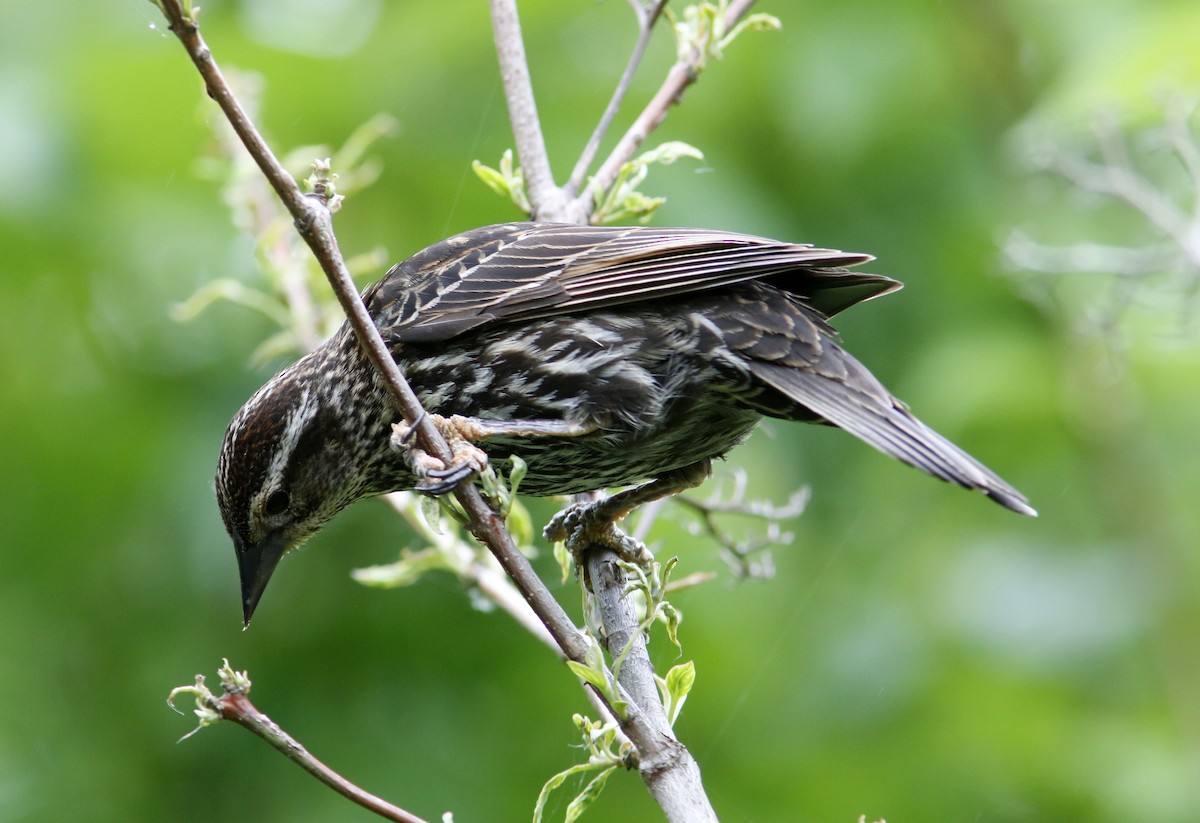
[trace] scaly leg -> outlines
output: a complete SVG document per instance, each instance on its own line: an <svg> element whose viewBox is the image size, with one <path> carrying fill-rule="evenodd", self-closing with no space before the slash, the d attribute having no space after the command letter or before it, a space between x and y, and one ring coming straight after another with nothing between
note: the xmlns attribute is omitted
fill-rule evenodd
<svg viewBox="0 0 1200 823"><path fill-rule="evenodd" d="M403 423L393 424L392 447L405 453L414 473L423 482L414 489L424 493L438 495L446 493L471 476L485 470L488 456L475 444L492 437L502 436L525 437L574 437L591 433L600 428L595 424L580 424L551 420L494 420L455 415L445 417L435 414L429 418L446 440L452 451L452 457L449 465L411 444L416 427Z"/></svg>
<svg viewBox="0 0 1200 823"><path fill-rule="evenodd" d="M590 545L601 545L611 548L627 561L644 564L653 559L652 555L644 544L626 535L615 524L640 506L697 486L711 474L711 461L703 460L666 473L650 481L599 500L571 504L557 514L544 529L544 536L551 541L563 541L578 561L583 550Z"/></svg>

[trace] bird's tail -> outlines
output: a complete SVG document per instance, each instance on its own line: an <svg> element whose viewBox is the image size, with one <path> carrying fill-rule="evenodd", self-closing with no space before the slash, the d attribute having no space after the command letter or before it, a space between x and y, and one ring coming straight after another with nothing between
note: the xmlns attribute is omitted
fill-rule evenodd
<svg viewBox="0 0 1200 823"><path fill-rule="evenodd" d="M980 491L996 502L1020 514L1036 517L1036 512L1021 493L985 466L916 418L849 355L841 352L852 373L849 379L835 380L821 374L762 361L749 361L748 366L755 376L828 422L853 434L882 452L942 480Z"/></svg>

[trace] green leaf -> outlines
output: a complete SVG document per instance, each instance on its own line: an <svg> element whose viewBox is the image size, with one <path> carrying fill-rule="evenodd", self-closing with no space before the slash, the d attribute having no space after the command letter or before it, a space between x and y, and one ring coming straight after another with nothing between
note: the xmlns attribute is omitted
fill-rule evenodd
<svg viewBox="0 0 1200 823"><path fill-rule="evenodd" d="M476 478L484 495L489 501L495 510L500 511L507 505L508 495L502 478L497 472L494 466L490 464L485 467L483 471L477 474Z"/></svg>
<svg viewBox="0 0 1200 823"><path fill-rule="evenodd" d="M669 698L668 717L669 723L673 726L695 682L695 666L693 661L687 661L671 668L664 679Z"/></svg>
<svg viewBox="0 0 1200 823"><path fill-rule="evenodd" d="M678 701L684 699L693 687L695 680L695 666L693 661L687 661L671 668L665 678L669 692L673 700Z"/></svg>
<svg viewBox="0 0 1200 823"><path fill-rule="evenodd" d="M438 498L423 495L420 499L420 508L422 516L433 533L437 535L444 535L444 533L441 515L442 509Z"/></svg>
<svg viewBox="0 0 1200 823"><path fill-rule="evenodd" d="M528 470L527 463L517 455L514 455L509 458L510 468L508 475L509 490L514 496L518 493L519 485L526 475Z"/></svg>
<svg viewBox="0 0 1200 823"><path fill-rule="evenodd" d="M683 157L688 157L699 160L704 160L703 152L696 147L682 141L667 141L648 151L641 154L631 162L646 166L656 163L668 165Z"/></svg>
<svg viewBox="0 0 1200 823"><path fill-rule="evenodd" d="M514 497L510 499L506 522L507 528L519 547L529 547L533 545L534 529L533 519L527 508L517 499Z"/></svg>
<svg viewBox="0 0 1200 823"><path fill-rule="evenodd" d="M447 570L454 571L447 561L445 555L437 549L428 549L417 552L402 551L400 560L395 563L365 567L353 570L350 575L357 582L367 586L379 588L396 588L410 585L417 582L427 573L431 571Z"/></svg>
<svg viewBox="0 0 1200 823"><path fill-rule="evenodd" d="M536 801L533 817L533 823L541 823L544 819L544 813L545 807L551 793L562 785L566 779L576 774L594 770L600 767L589 763L584 763L573 766L552 776L543 786Z"/></svg>
<svg viewBox="0 0 1200 823"><path fill-rule="evenodd" d="M681 645L678 639L678 632L679 626L682 621L682 613L673 605L667 601L663 601L659 606L659 613L662 617L664 621L667 634L670 641L676 648L682 651Z"/></svg>
<svg viewBox="0 0 1200 823"><path fill-rule="evenodd" d="M602 693L607 694L609 686L605 673L589 665L571 660L567 660L566 664L577 676L594 687Z"/></svg>
<svg viewBox="0 0 1200 823"><path fill-rule="evenodd" d="M610 766L597 773L568 805L565 814L564 823L574 823L584 812L587 808L601 793L609 776L616 770L616 766Z"/></svg>
<svg viewBox="0 0 1200 823"><path fill-rule="evenodd" d="M569 579L573 570L574 562L571 552L567 549L564 541L557 541L553 544L552 551L553 557L560 567L562 574L561 582L566 583Z"/></svg>
<svg viewBox="0 0 1200 823"><path fill-rule="evenodd" d="M695 147L681 141L668 141L623 164L612 186L605 192L593 191L594 210L591 220L595 224L604 224L631 217L645 223L666 200L661 197L651 197L637 190L648 174L649 166L653 164L668 165L683 157L703 159L703 153Z"/></svg>
<svg viewBox="0 0 1200 823"><path fill-rule="evenodd" d="M282 327L287 329L292 322L286 306L282 302L259 290L251 288L233 279L223 278L210 282L199 289L183 302L173 305L170 310L171 318L179 322L185 322L193 319L217 301L227 301L257 311Z"/></svg>
<svg viewBox="0 0 1200 823"><path fill-rule="evenodd" d="M509 200L527 214L531 213L531 207L526 193L522 170L518 167L514 169L512 152L509 148L502 156L498 169L491 168L476 160L472 162L472 168L483 183L495 192Z"/></svg>
<svg viewBox="0 0 1200 823"><path fill-rule="evenodd" d="M672 556L662 567L660 578L660 590L664 592L668 590L671 576L679 561L678 556Z"/></svg>
<svg viewBox="0 0 1200 823"><path fill-rule="evenodd" d="M746 31L772 31L781 29L782 25L780 19L765 13L757 13L745 17L717 42L712 50L719 58L724 49L730 45L739 35Z"/></svg>
<svg viewBox="0 0 1200 823"><path fill-rule="evenodd" d="M494 168L485 165L475 159L472 163L472 169L482 182L489 188L496 193L506 198L510 198L510 190L507 182L502 174Z"/></svg>

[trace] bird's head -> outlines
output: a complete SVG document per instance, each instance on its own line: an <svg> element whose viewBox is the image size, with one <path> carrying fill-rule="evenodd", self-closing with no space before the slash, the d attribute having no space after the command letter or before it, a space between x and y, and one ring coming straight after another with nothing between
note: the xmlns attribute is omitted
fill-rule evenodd
<svg viewBox="0 0 1200 823"><path fill-rule="evenodd" d="M226 433L220 456L216 480L217 499L224 523L234 543L238 561L245 621L247 625L281 557L307 540L344 507L363 495L361 463L337 418L337 403L315 382L306 380L303 368L293 367L272 380L256 393L234 417Z"/></svg>

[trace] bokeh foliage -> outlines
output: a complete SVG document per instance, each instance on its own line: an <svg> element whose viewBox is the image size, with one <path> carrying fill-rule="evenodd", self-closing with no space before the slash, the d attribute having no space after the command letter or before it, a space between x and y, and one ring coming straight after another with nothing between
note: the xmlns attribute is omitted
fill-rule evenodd
<svg viewBox="0 0 1200 823"><path fill-rule="evenodd" d="M1194 336L1163 333L1151 316L1130 321L1118 370L1105 340L1077 336L1069 308L1027 304L1003 271L998 244L1012 225L1088 237L1089 205L1068 199L1049 211L1017 162L1028 130L1072 141L1100 106L1138 127L1158 118L1157 90L1200 91L1195 2L788 2L761 3L785 28L741 41L687 95L657 137L696 144L706 159L654 170L646 190L669 197L656 222L719 227L876 253L875 269L907 282L905 292L854 310L839 323L848 345L921 415L1025 490L1044 515L1030 522L894 464L838 433L775 423L736 454L757 494L780 500L806 482L814 495L769 583L716 582L681 595L682 639L698 678L678 729L700 761L717 812L730 821L976 820L1191 821L1200 805L1200 459L1200 357ZM360 504L283 567L250 632L240 632L234 563L212 499L211 474L225 421L270 370L247 368L248 356L274 329L250 312L222 305L183 325L168 310L213 277L256 277L252 243L233 229L216 183L200 174L216 110L151 4L135 0L84 5L53 1L0 6L0 148L7 183L0 204L0 430L4 437L0 505L0 820L367 820L249 737L223 725L176 746L191 724L165 709L166 691L228 657L255 677L257 703L348 777L432 819L451 808L459 821L527 819L541 782L570 763L580 693L557 661L498 615L479 612L447 577L391 593L367 590L349 579L350 568L389 561L409 538L382 504ZM351 255L382 245L397 259L454 231L517 216L470 173L472 159L494 164L511 142L483 3L211 1L200 18L219 58L264 78L263 124L278 148L340 141L379 111L396 117L400 131L377 147L384 175L337 216L341 243ZM527 48L556 172L565 175L605 103L635 36L625 3L523 2ZM615 777L591 814L596 820L657 820L639 780ZM723 567L715 548L668 524L656 538L682 557L678 574ZM663 31L635 85L626 119L656 86L673 50ZM673 647L657 643L662 671L677 661Z"/></svg>

